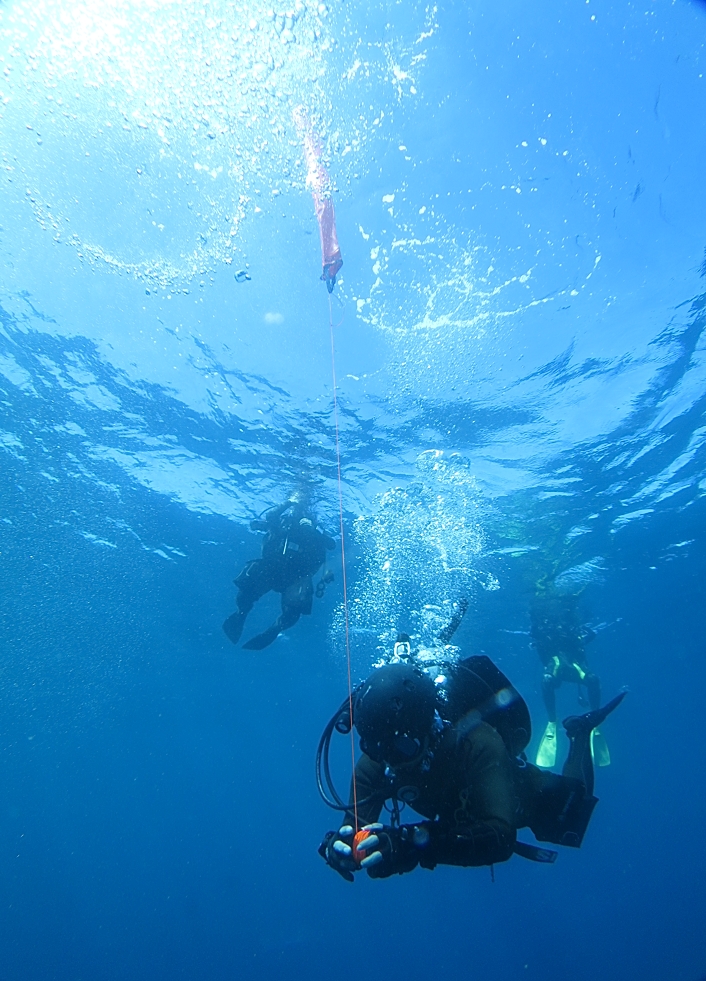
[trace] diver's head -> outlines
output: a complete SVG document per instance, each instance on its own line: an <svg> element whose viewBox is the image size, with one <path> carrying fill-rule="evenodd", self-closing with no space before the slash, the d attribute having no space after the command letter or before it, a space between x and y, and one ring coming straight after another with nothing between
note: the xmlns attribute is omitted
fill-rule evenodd
<svg viewBox="0 0 706 981"><path fill-rule="evenodd" d="M399 662L377 668L358 690L353 707L353 720L360 738L361 749L375 761L393 767L415 764L421 761L428 748L436 719L436 688L431 678L419 669L407 663Z"/></svg>
<svg viewBox="0 0 706 981"><path fill-rule="evenodd" d="M312 507L312 489L304 483L299 483L289 495L289 501L294 509L299 509L302 513L309 512Z"/></svg>

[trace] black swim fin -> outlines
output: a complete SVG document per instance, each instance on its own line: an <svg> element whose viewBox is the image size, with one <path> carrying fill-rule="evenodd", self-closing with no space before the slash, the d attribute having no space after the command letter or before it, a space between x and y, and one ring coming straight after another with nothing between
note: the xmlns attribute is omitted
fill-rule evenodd
<svg viewBox="0 0 706 981"><path fill-rule="evenodd" d="M241 637L247 614L237 611L224 621L222 628L228 638L233 644L237 644Z"/></svg>
<svg viewBox="0 0 706 981"><path fill-rule="evenodd" d="M252 638L242 645L242 649L247 650L262 650L272 644L281 631L278 625L274 624L264 632Z"/></svg>
<svg viewBox="0 0 706 981"><path fill-rule="evenodd" d="M627 693L623 691L602 708L596 709L588 712L580 716L572 716L565 719L563 724L568 736L571 738L582 733L590 733L604 721L618 706L622 701Z"/></svg>

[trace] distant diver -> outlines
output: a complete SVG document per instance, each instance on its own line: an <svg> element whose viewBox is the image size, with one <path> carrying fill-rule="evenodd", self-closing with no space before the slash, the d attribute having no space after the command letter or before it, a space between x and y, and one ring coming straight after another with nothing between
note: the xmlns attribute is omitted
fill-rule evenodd
<svg viewBox="0 0 706 981"><path fill-rule="evenodd" d="M396 660L377 668L342 704L323 731L317 755L317 778L323 801L344 814L342 827L325 835L318 851L330 867L351 883L357 870L365 870L371 878L384 878L420 867L433 870L437 865L482 866L507 861L514 853L537 862L553 863L557 851L517 840L517 829L529 828L538 841L580 848L596 803L590 735L623 700L624 691L602 708L563 721L571 747L561 776L529 764L524 753L532 732L529 713L523 698L490 659L483 655L447 663L442 673L415 664L413 660ZM355 725L363 755L358 759L348 800L342 800L334 786L328 761L332 733L349 733ZM408 803L423 819L401 825L400 812ZM388 824L378 823L384 807L390 815Z"/></svg>
<svg viewBox="0 0 706 981"><path fill-rule="evenodd" d="M315 589L312 578L326 561L326 552L334 547L334 540L317 530L315 518L298 493L294 494L290 499L266 512L265 517L251 521L250 530L265 532L261 558L250 560L234 581L239 590L236 599L237 611L224 621L223 629L232 644L238 644L248 615L255 603L269 591L281 593L281 614L269 628L242 645L245 650L261 650L272 644L279 634L293 626L301 615L311 614L314 592L319 599L323 596L326 585L333 580L333 572L325 570Z"/></svg>
<svg viewBox="0 0 706 981"><path fill-rule="evenodd" d="M586 690L589 706L593 711L599 707L601 699L600 678L588 668L584 645L596 636L595 632L580 623L577 596L550 591L535 596L530 612L531 622L530 637L543 665L542 692L548 719L536 756L537 765L548 768L555 766L557 746L557 726L556 691L564 682L573 683ZM591 738L591 748L598 766L610 765L610 755L607 744L599 729L594 729Z"/></svg>

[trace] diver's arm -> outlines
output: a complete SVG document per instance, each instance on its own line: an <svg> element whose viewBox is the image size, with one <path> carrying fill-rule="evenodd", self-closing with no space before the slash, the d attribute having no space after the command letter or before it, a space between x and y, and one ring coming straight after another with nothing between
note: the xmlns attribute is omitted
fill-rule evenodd
<svg viewBox="0 0 706 981"><path fill-rule="evenodd" d="M292 508L293 501L287 499L285 502L269 510L266 514L264 519L268 526L270 526L277 524L282 515L288 510Z"/></svg>
<svg viewBox="0 0 706 981"><path fill-rule="evenodd" d="M598 631L593 628L587 624L582 627L580 635L580 639L583 644L587 644L595 640L598 635Z"/></svg>
<svg viewBox="0 0 706 981"><path fill-rule="evenodd" d="M425 821L396 828L385 828L375 833L380 859L366 869L370 877L378 878L412 871L417 865L430 870L441 864L467 867L489 865L505 861L511 857L516 838L515 821L516 804L512 765L500 736L488 724L480 724L458 749L464 754L463 764L466 788L454 821L442 820ZM449 789L456 796L458 788Z"/></svg>
<svg viewBox="0 0 706 981"><path fill-rule="evenodd" d="M458 603L458 607L448 625L439 633L438 638L442 644L450 644L451 640L462 621L468 608L468 598L462 597Z"/></svg>
<svg viewBox="0 0 706 981"><path fill-rule="evenodd" d="M420 850L419 865L424 868L433 869L438 864L452 865L465 867L491 865L509 860L512 855L516 836L514 829L506 823L491 820L440 833L437 823L432 823L432 827L426 829L429 833L429 845ZM415 833L418 837L423 825L415 827Z"/></svg>
<svg viewBox="0 0 706 981"><path fill-rule="evenodd" d="M282 504L275 506L265 512L257 518L251 520L249 526L252 531L265 532L271 531L274 525L278 523L281 516L291 505L291 501L287 501Z"/></svg>

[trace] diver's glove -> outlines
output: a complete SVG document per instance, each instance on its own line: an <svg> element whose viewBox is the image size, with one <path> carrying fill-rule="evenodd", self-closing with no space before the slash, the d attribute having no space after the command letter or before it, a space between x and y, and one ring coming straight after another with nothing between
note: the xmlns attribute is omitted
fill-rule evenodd
<svg viewBox="0 0 706 981"><path fill-rule="evenodd" d="M349 825L344 825L337 831L329 831L326 835L318 849L319 853L330 867L339 873L346 881L354 882L353 872L359 868L353 857L353 846L354 828Z"/></svg>
<svg viewBox="0 0 706 981"><path fill-rule="evenodd" d="M376 823L364 826L359 832L355 833L351 825L343 825L338 832L332 831L328 832L319 848L319 853L330 866L348 881L354 882L353 873L361 869L369 870L383 861L381 853L378 849L384 844L378 836L384 829L382 824Z"/></svg>
<svg viewBox="0 0 706 981"><path fill-rule="evenodd" d="M368 873L371 878L385 878L395 874L403 874L411 871L419 864L430 841L430 835L426 822L415 825L406 825L396 828L385 826L369 826L376 830L358 846L358 853L365 848L367 856L360 864Z"/></svg>

